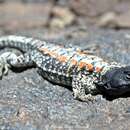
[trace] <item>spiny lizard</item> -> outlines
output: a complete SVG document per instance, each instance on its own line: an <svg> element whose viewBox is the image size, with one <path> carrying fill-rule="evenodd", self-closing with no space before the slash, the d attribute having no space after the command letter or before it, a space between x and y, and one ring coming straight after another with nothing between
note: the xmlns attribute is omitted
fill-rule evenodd
<svg viewBox="0 0 130 130"><path fill-rule="evenodd" d="M106 62L101 58L90 53L74 47L67 48L61 45L56 45L40 40L19 36L3 36L5 37L0 37L0 47L1 49L6 47L15 48L21 51L23 54L19 56L12 52L4 52L0 57L0 75L1 77L8 72L9 68L16 67L16 68L23 67L36 67L38 68L41 75L51 81L55 83L63 85L72 86L73 94L74 94L74 98L78 99L82 101L86 101L93 100L95 94L100 94L105 93L109 95L110 96L117 95L121 95L125 93L126 92L130 91L130 66L121 65L121 64L114 62L110 63Z"/></svg>

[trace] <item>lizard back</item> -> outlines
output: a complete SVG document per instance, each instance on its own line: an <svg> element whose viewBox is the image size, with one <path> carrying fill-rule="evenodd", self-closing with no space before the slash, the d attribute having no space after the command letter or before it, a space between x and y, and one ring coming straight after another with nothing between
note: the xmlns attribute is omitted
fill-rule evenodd
<svg viewBox="0 0 130 130"><path fill-rule="evenodd" d="M57 45L51 44L48 43L43 46L40 47L39 50L43 55L44 57L42 71L42 76L46 78L53 82L59 83L67 85L71 85L72 81L72 78L75 73L81 70L82 71L86 71L86 73L97 73L101 72L106 65L108 65L108 64L98 57L93 55L86 51L84 51L80 50L82 49L70 47L72 48L67 48L61 45Z"/></svg>

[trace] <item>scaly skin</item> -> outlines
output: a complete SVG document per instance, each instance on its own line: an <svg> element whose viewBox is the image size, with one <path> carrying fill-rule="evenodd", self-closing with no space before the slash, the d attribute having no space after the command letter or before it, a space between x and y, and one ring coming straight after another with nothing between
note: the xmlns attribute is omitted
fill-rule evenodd
<svg viewBox="0 0 130 130"><path fill-rule="evenodd" d="M60 45L56 45L42 41L31 38L24 37L18 36L6 36L0 38L0 48L8 47L15 48L19 50L24 54L19 56L11 52L7 52L3 53L0 57L0 75L2 76L8 72L8 68L15 67L26 67L30 66L34 67L34 66L38 68L41 75L51 81L59 84L64 85L72 86L73 94L74 92L74 97L80 100L85 101L92 100L95 98L92 96L100 92L95 83L96 83L101 80L103 75L107 72L115 68L116 67L120 68L122 65L112 62L114 63L108 63L106 62L102 59L89 53L89 51L83 51L78 48L64 48L66 47Z"/></svg>

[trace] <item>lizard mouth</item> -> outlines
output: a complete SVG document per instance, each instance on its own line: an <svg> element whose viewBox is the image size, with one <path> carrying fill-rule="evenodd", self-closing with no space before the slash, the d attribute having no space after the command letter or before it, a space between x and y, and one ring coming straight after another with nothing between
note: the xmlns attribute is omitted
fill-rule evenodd
<svg viewBox="0 0 130 130"><path fill-rule="evenodd" d="M121 85L116 88L117 87L112 87L109 81L105 82L104 83L102 82L97 83L97 88L101 93L111 96L120 96L129 91L130 91L130 85Z"/></svg>

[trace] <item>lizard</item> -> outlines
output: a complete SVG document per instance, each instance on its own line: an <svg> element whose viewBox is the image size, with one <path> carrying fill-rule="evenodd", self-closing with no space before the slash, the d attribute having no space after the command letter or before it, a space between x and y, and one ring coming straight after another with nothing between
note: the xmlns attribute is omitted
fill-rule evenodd
<svg viewBox="0 0 130 130"><path fill-rule="evenodd" d="M83 101L91 101L95 100L95 95L100 94L104 94L111 96L119 96L129 91L130 91L130 66L125 65L115 62L111 62L109 63L101 58L88 52L83 50L76 47L66 47L62 45L56 45L52 43L45 41L36 39L29 37L11 35L5 36L0 37L0 49L6 48L6 47L10 48L14 48L19 50L23 53L20 55L18 55L13 52L5 52L0 55L0 77L1 77L7 74L9 69L14 68L30 67L34 67L38 68L40 74L46 79L54 83L62 85L71 86L73 92L74 98Z"/></svg>

